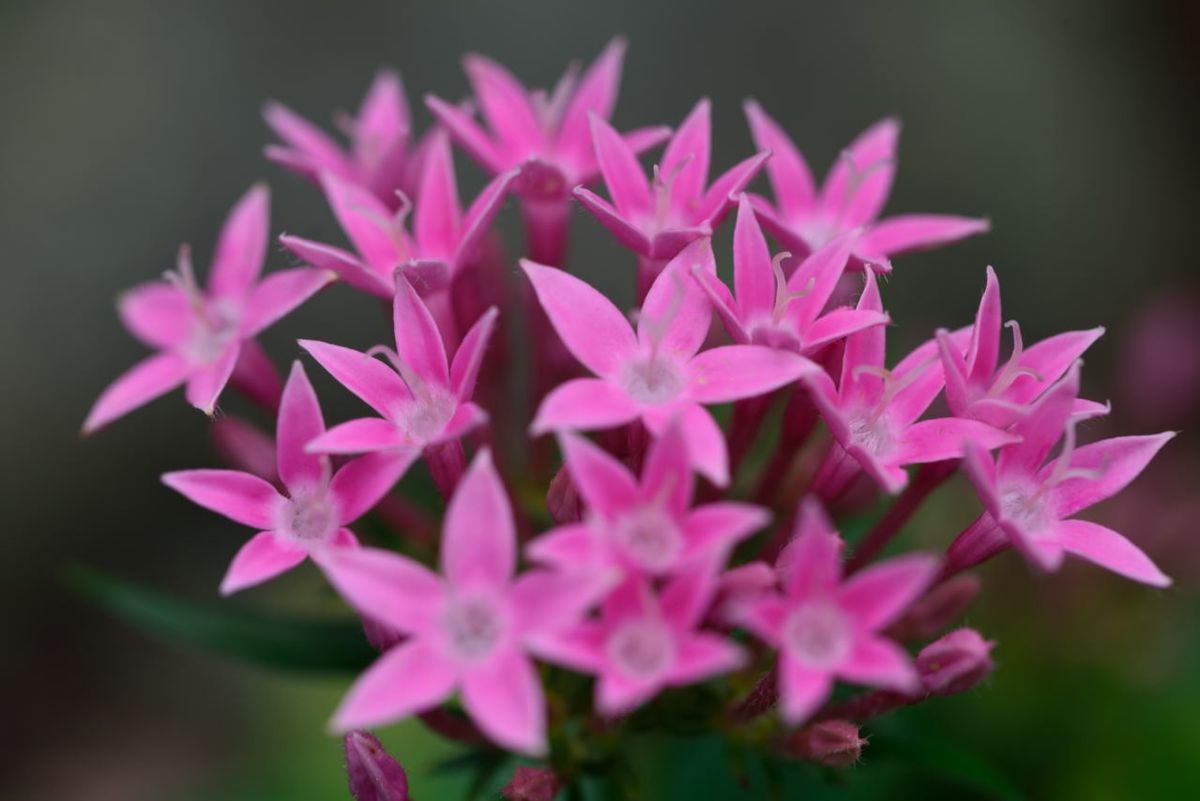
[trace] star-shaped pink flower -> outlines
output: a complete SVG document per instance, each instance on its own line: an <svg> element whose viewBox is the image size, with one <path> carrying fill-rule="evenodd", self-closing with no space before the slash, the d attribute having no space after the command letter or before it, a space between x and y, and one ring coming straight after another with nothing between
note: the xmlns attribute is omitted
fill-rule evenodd
<svg viewBox="0 0 1200 801"><path fill-rule="evenodd" d="M734 233L733 267L734 293L712 272L696 271L696 275L733 340L740 344L755 344L790 350L807 356L836 341L865 328L887 324L891 320L885 312L844 307L828 309L828 304L842 276L859 231L851 231L841 234L818 248L800 263L789 278L785 277L781 264L783 253L773 259L747 194L740 198Z"/></svg>
<svg viewBox="0 0 1200 801"><path fill-rule="evenodd" d="M347 526L375 506L399 479L415 458L414 453L398 452L371 455L348 461L334 472L328 456L309 453L305 446L326 430L315 393L301 365L297 361L286 384L280 406L277 433L276 455L278 476L286 493L282 493L260 476L233 470L209 469L178 471L162 475L163 482L194 502L238 522L261 530L236 555L221 585L221 594L229 594L272 578L296 566L310 555L319 561L319 556L331 550L357 547L357 541Z"/></svg>
<svg viewBox="0 0 1200 801"><path fill-rule="evenodd" d="M405 206L395 213L365 189L330 172L319 176L330 206L357 253L290 235L280 236L280 243L303 260L336 273L352 286L385 299L393 296L396 272L402 273L424 297L445 288L478 253L479 247L501 205L516 172L503 173L488 184L464 214L460 206L452 157L447 139L441 134L434 136L427 150L414 213L414 233L411 237L405 229L405 219L411 209Z"/></svg>
<svg viewBox="0 0 1200 801"><path fill-rule="evenodd" d="M259 281L266 253L269 224L269 194L266 185L255 185L234 207L222 227L210 269L207 289L197 284L187 246L180 249L177 272L167 274L166 279L137 286L120 297L117 308L126 327L136 337L159 352L133 366L104 391L93 406L82 428L88 434L184 383L188 402L212 416L220 395L240 360L251 360L258 378L272 367L252 339L336 278L330 271L301 268L278 271Z"/></svg>
<svg viewBox="0 0 1200 801"><path fill-rule="evenodd" d="M624 574L660 576L692 568L699 564L724 564L735 544L764 526L770 516L761 508L731 501L706 504L691 509L694 481L686 443L679 425L669 424L649 448L640 482L624 465L585 438L569 433L560 434L560 443L571 478L586 504L585 522L562 526L535 539L527 548L528 556L537 561L562 568L587 565Z"/></svg>
<svg viewBox="0 0 1200 801"><path fill-rule="evenodd" d="M534 434L565 430L594 430L641 420L651 432L659 435L672 418L680 420L693 466L717 486L728 483L728 457L722 432L702 404L722 403L765 394L820 369L799 355L753 345L732 345L699 352L709 328L711 313L709 302L691 275L695 264L704 270L716 270L708 239L692 243L667 266L652 285L640 312L637 331L608 299L584 282L557 268L521 261L542 306L567 349L597 377L569 380L552 391L543 401L531 426Z"/></svg>
<svg viewBox="0 0 1200 801"><path fill-rule="evenodd" d="M760 152L729 169L708 186L711 136L710 103L704 98L698 103L667 144L661 163L655 167L653 182L648 182L635 153L626 140L605 120L593 116L591 130L599 167L609 191L611 203L581 185L574 188L574 195L621 243L643 257L664 262L676 256L682 248L696 239L709 236L771 154Z"/></svg>
<svg viewBox="0 0 1200 801"><path fill-rule="evenodd" d="M812 397L837 444L820 471L827 475L854 465L869 474L886 491L896 495L908 482L905 466L960 458L964 442L973 442L988 450L1012 441L1014 436L979 421L949 417L918 421L942 389L942 373L932 346L920 348L890 371L885 369L885 327L876 325L846 336L840 382L836 387L824 370L806 377ZM866 271L866 284L858 306L859 311L883 311L874 273Z"/></svg>
<svg viewBox="0 0 1200 801"><path fill-rule="evenodd" d="M356 115L338 120L350 142L349 148L344 148L320 129L280 103L270 102L263 111L265 120L282 141L282 145L268 145L264 152L268 159L316 183L322 173L330 173L342 180L363 187L385 204L394 208L398 201L395 191L412 192L422 171L423 156L429 141L428 136L412 148L412 122L401 79L395 72L384 70L377 74Z"/></svg>
<svg viewBox="0 0 1200 801"><path fill-rule="evenodd" d="M393 312L396 351L381 346L366 353L339 346L305 339L299 342L333 377L378 413L379 417L359 418L337 425L308 444L312 451L326 453L361 453L399 448L418 450L456 440L487 420L484 410L471 401L486 347L496 324L497 310L489 309L464 336L451 364L448 360L442 338L430 311L404 276L397 276ZM381 352L391 363L390 368L371 354Z"/></svg>
<svg viewBox="0 0 1200 801"><path fill-rule="evenodd" d="M1032 406L1031 411L1014 425L1013 432L1021 439L999 449L995 459L978 446L967 443L964 466L988 511L957 539L947 553L948 564L960 563L969 552L999 549L983 547L1005 539L1034 564L1045 570L1057 570L1066 554L1073 554L1133 580L1159 587L1170 585L1170 579L1139 549L1119 533L1096 523L1072 518L1075 514L1117 493L1137 477L1174 433L1107 439L1076 448L1073 412L1080 383L1077 366ZM1047 464L1046 458L1059 439L1065 439L1061 454Z"/></svg>
<svg viewBox="0 0 1200 801"><path fill-rule="evenodd" d="M354 684L334 717L333 726L340 731L385 724L434 707L459 689L465 710L485 734L502 747L534 755L545 752L545 701L541 684L530 655L549 649L599 598L610 582L592 574L532 571L514 579L516 538L510 503L486 449L477 456L448 504L441 545L441 576L407 558L391 552L367 548L327 555L322 564L336 588L360 613L405 633L409 638L386 651Z"/></svg>
<svg viewBox="0 0 1200 801"><path fill-rule="evenodd" d="M937 558L920 554L902 556L868 567L843 582L840 561L843 544L818 503L807 500L800 510L795 536L779 557L777 565L782 591L739 603L735 610L744 625L779 651L778 674L781 718L793 725L803 722L828 698L836 679L907 693L918 692L922 685L908 653L880 633L926 590L937 570Z"/></svg>
<svg viewBox="0 0 1200 801"><path fill-rule="evenodd" d="M765 167L775 198L775 206L757 196L755 207L766 228L799 258L807 255L845 231L861 227L865 229L854 248L855 258L885 271L891 270L890 257L903 253L937 247L989 230L987 220L947 215L914 214L878 219L892 187L896 163L896 148L900 127L896 119L886 119L869 128L853 141L830 170L823 184L818 190L811 171L800 151L778 124L753 101L746 102L745 110L756 145L774 154Z"/></svg>

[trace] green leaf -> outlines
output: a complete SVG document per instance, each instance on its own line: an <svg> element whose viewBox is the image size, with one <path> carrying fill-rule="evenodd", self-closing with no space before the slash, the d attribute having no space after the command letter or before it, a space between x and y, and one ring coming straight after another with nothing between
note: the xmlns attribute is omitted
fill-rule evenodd
<svg viewBox="0 0 1200 801"><path fill-rule="evenodd" d="M1029 797L1012 780L984 758L959 744L952 741L907 730L902 737L888 743L892 756L908 763L928 774L944 781L972 789L988 798L998 801L1025 801Z"/></svg>
<svg viewBox="0 0 1200 801"><path fill-rule="evenodd" d="M366 641L359 622L320 621L256 612L228 603L194 601L175 597L116 578L90 568L78 566L68 570L66 580L74 591L116 617L161 640L268 667L302 671L359 672L378 656Z"/></svg>

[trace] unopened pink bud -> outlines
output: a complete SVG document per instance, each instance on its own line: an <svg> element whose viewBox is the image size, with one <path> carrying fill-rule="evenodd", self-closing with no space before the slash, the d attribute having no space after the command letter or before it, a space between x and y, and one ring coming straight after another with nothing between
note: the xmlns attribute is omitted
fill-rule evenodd
<svg viewBox="0 0 1200 801"><path fill-rule="evenodd" d="M364 616L362 622L364 633L368 642L372 647L381 652L385 651L397 644L404 639L404 634L398 630L373 618Z"/></svg>
<svg viewBox="0 0 1200 801"><path fill-rule="evenodd" d="M397 761L385 751L379 740L365 731L357 730L346 734L344 741L349 788L352 798L356 801L410 801L406 773Z"/></svg>
<svg viewBox="0 0 1200 801"><path fill-rule="evenodd" d="M938 695L950 695L960 693L973 688L989 675L993 667L990 652L995 643L985 640L975 629L963 628L949 633L922 649L917 656L915 663L927 693Z"/></svg>
<svg viewBox="0 0 1200 801"><path fill-rule="evenodd" d="M863 747L867 741L860 737L860 730L858 726L846 720L828 720L813 724L798 731L789 737L788 744L793 755L828 767L841 768L854 764L860 759Z"/></svg>
<svg viewBox="0 0 1200 801"><path fill-rule="evenodd" d="M510 801L552 801L558 792L559 786L558 778L550 771L545 769L521 766L517 767L511 780L501 791L503 796Z"/></svg>
<svg viewBox="0 0 1200 801"><path fill-rule="evenodd" d="M981 586L980 580L972 574L961 574L945 581L933 588L922 598L913 604L908 613L889 629L889 635L898 640L927 640L935 636L956 620L979 593Z"/></svg>
<svg viewBox="0 0 1200 801"><path fill-rule="evenodd" d="M579 522L582 518L582 506L580 496L568 470L565 465L556 473L549 486L546 499L547 509L554 521L560 525Z"/></svg>

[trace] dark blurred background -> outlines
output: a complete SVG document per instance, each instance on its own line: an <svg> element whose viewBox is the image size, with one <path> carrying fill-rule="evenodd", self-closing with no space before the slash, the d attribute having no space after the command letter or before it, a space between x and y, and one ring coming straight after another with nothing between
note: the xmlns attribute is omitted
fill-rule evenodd
<svg viewBox="0 0 1200 801"><path fill-rule="evenodd" d="M678 121L700 95L714 99L716 168L750 152L740 101L754 95L792 133L820 172L861 128L889 113L904 119L899 176L888 210L987 214L994 233L935 253L902 258L887 289L897 343L914 344L938 326L968 322L990 262L1000 271L1007 317L1021 320L1028 342L1070 328L1106 325L1110 331L1088 356L1089 394L1117 402L1115 417L1092 432L1186 429L1129 495L1099 511L1148 550L1178 581L1168 592L1154 592L1075 564L1051 581L1033 576L1012 556L983 571L988 592L969 620L997 641L998 672L985 688L896 716L883 727L915 727L978 752L1034 799L1200 798L1200 646L1196 412L1200 340L1195 257L1198 4L1186 1L726 3L722 2L312 2L5 0L0 5L0 306L6 542L0 573L4 639L0 683L4 690L0 798L62 801L344 798L337 746L322 728L346 680L279 676L162 646L93 610L62 589L63 566L82 562L185 595L209 598L244 532L173 497L156 480L163 470L216 464L203 419L173 395L84 442L76 432L94 396L142 352L113 314L115 294L172 266L177 243L188 240L206 255L227 207L254 179L267 178L274 189L273 227L332 241L338 236L315 191L262 161L261 103L274 97L325 125L334 109L354 109L377 67L398 67L423 124L420 95L464 96L459 55L476 49L505 63L530 86L551 85L570 58L592 58L614 33L631 39L616 119L621 127ZM370 302L341 288L324 294L268 334L266 344L281 365L295 356L298 333L356 346L385 340L387 324ZM835 798L976 797L919 764L869 750ZM605 288L630 301L631 262L588 217L576 214L575 266ZM414 790L422 801L449 796L454 782L421 774L437 747L402 726L387 738L417 773ZM928 510L916 536L944 544L977 509L961 486ZM281 589L255 591L236 603L296 607L320 583L307 568ZM459 172L472 187L481 179L460 155ZM502 224L515 232L511 203Z"/></svg>

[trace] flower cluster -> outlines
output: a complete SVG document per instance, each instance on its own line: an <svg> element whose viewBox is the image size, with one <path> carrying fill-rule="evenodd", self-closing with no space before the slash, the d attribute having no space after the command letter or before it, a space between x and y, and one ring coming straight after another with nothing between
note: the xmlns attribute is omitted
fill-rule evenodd
<svg viewBox="0 0 1200 801"><path fill-rule="evenodd" d="M991 268L973 324L942 331L894 363L887 356L888 317L879 283L899 255L985 232L986 220L920 213L879 219L896 173L897 122L884 119L850 142L819 186L798 147L757 103L744 107L757 151L710 179L710 102L702 99L675 130L655 126L621 134L611 123L625 47L615 40L586 71L570 69L552 91L529 90L504 68L478 55L464 60L473 98L458 104L427 96L436 126L417 139L398 77L383 72L345 128L347 148L282 105L268 105L265 119L283 144L267 147L267 158L316 184L348 240L344 247L281 234L277 242L302 265L260 275L270 239L267 188L258 184L236 204L220 234L203 287L184 246L176 270L121 297L118 311L131 333L156 351L104 390L83 426L89 433L180 385L189 403L213 417L229 384L275 418L275 443L246 423L223 415L215 431L235 469L184 470L162 476L167 487L255 532L236 555L220 587L225 595L270 580L309 558L365 623L382 655L352 686L331 725L343 733L419 715L438 731L547 760L545 775L526 767L511 785L557 787L575 776L573 740L601 739L678 688L700 684L703 725L734 735L752 725L774 733L756 742L800 758L846 765L862 750L857 725L892 707L971 688L989 673L991 643L969 628L945 634L979 587L960 573L1012 547L1039 570L1056 570L1068 553L1145 584L1167 586L1167 577L1125 536L1074 515L1126 487L1173 435L1123 437L1078 445L1079 424L1109 409L1079 397L1081 357L1103 329L1064 333L1026 347L1015 321L1006 358L998 279ZM306 338L298 347L371 411L328 428L304 365L296 360L285 382L254 337L333 281L388 303L395 341L363 351ZM629 315L567 267L568 226L577 203L635 257L638 308ZM878 560L929 494L960 469L979 493L980 517L938 553L914 553ZM363 773L381 749L368 734L355 733L346 742L358 797L408 797L398 764ZM409 530L396 484L426 470L445 504L438 537ZM510 197L521 207L526 256L515 271L493 224ZM488 183L465 211L459 199L455 147L486 171ZM347 527L371 513L393 529L391 539L358 537ZM851 519L875 523L850 547L837 530ZM595 678L587 698L562 691L578 674ZM732 254L714 253L713 233L731 227ZM666 142L649 174L640 158ZM838 682L868 690L833 697ZM752 193L761 171L772 196Z"/></svg>

